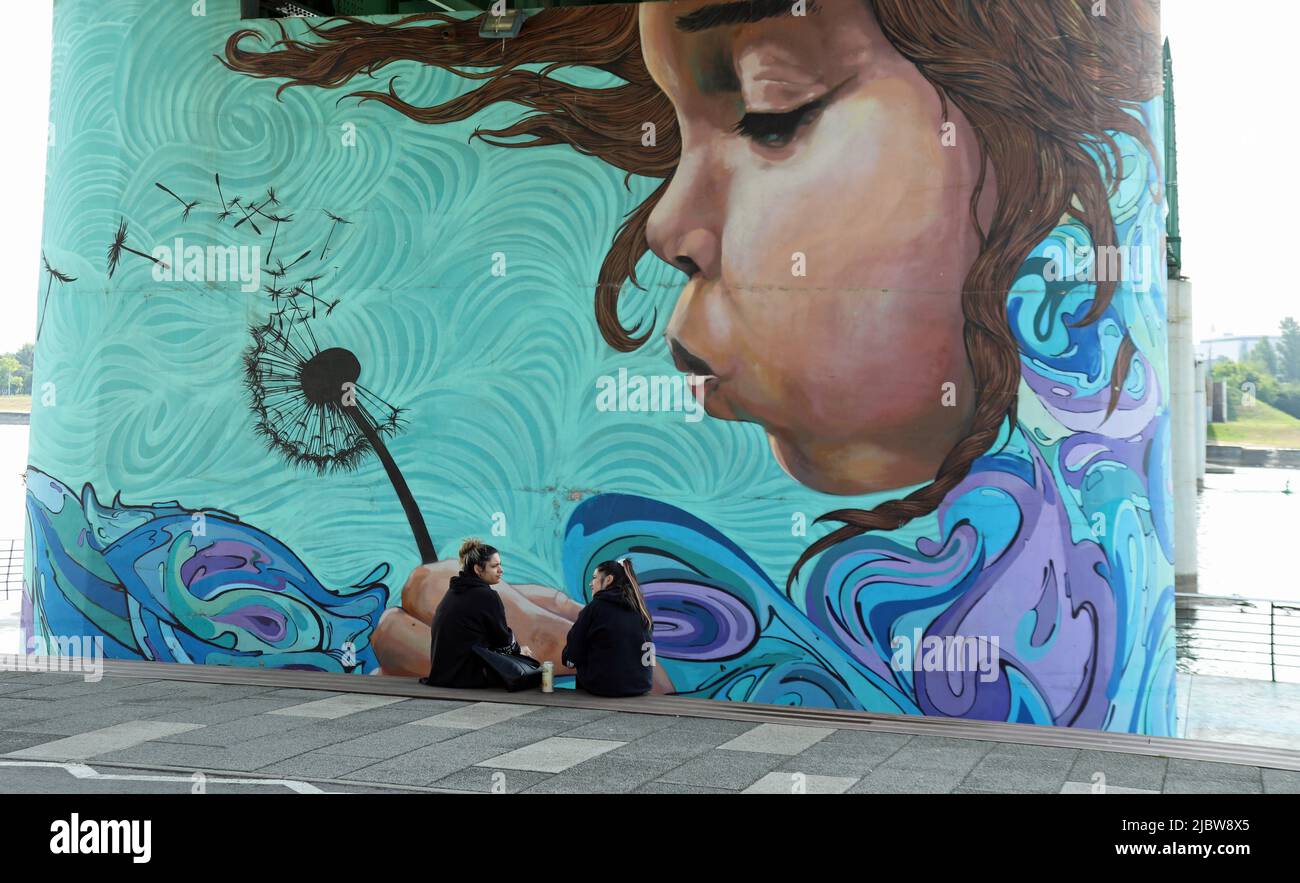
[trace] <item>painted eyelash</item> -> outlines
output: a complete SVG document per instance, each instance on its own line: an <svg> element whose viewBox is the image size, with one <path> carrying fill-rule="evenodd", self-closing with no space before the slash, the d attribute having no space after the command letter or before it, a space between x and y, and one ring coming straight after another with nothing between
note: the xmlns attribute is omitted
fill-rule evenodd
<svg viewBox="0 0 1300 883"><path fill-rule="evenodd" d="M780 136L789 139L810 116L825 105L826 98L819 98L793 110L780 113L746 113L732 130L744 137L757 141L772 136Z"/></svg>

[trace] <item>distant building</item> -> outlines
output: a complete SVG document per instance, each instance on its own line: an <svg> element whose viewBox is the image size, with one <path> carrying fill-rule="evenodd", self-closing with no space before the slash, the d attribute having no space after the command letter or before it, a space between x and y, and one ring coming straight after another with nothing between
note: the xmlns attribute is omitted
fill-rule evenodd
<svg viewBox="0 0 1300 883"><path fill-rule="evenodd" d="M1267 339L1273 347L1277 347L1282 339L1280 335L1229 335L1201 341L1197 347L1197 355L1208 360L1211 364L1220 357L1225 357L1234 361L1243 361L1262 340Z"/></svg>

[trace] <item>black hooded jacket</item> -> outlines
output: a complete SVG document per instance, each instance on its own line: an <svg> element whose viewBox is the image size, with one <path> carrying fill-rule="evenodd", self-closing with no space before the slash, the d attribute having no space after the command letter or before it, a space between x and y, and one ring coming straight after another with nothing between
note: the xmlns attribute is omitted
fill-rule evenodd
<svg viewBox="0 0 1300 883"><path fill-rule="evenodd" d="M503 649L514 646L514 639L507 622L503 604L498 593L476 575L463 571L450 579L448 591L436 609L433 619L430 656L431 670L424 682L432 686L451 687L491 687L501 685L489 673L473 648L477 645L492 649Z"/></svg>
<svg viewBox="0 0 1300 883"><path fill-rule="evenodd" d="M650 691L652 684L653 668L645 663L652 635L633 604L622 592L607 588L597 593L582 610L568 633L563 659L577 670L576 684L579 688L596 695L617 697L641 695Z"/></svg>

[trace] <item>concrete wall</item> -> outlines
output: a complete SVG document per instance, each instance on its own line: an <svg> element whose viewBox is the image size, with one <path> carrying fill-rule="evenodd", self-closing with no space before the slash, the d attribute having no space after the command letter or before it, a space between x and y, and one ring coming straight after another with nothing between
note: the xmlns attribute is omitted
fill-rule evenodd
<svg viewBox="0 0 1300 883"><path fill-rule="evenodd" d="M1012 56L950 67L926 58L974 31L961 22L902 15L891 3L826 0L817 16L738 29L675 26L696 4L546 11L512 41L480 41L476 23L437 19L284 26L299 41L276 47L276 26L238 21L236 0L185 2L63 0L57 5L51 147L43 244L56 280L38 346L29 481L26 627L33 636L103 634L110 657L414 676L427 664L429 620L467 534L502 550L506 612L522 641L554 658L599 561L630 556L654 615L657 688L684 695L1170 734L1174 722L1173 568L1162 207L1158 42L1145 4L1075 22L1068 32L1107 60L1107 78L1056 97L1052 85L1078 75L1067 54L1043 56L1044 81L992 103ZM1099 241L1039 180L1095 180L1091 217L1112 216L1115 242ZM1057 0L1001 16L1006 47L1082 7ZM1109 121L1101 154L1061 150L1080 120ZM1104 189L1115 152L1123 157L1122 186ZM494 76L467 80L448 69L469 65ZM540 64L571 62L543 79Z"/></svg>

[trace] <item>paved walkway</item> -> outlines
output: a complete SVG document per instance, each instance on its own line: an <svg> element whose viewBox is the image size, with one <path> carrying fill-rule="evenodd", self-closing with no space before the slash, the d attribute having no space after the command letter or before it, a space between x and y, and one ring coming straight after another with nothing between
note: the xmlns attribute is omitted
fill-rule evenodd
<svg viewBox="0 0 1300 883"><path fill-rule="evenodd" d="M625 712L572 706L446 700L117 676L90 684L74 673L0 673L0 793L126 791L369 791L399 788L442 792L875 793L1087 793L1103 783L1107 793L1300 793L1300 772L1146 755L850 729Z"/></svg>

